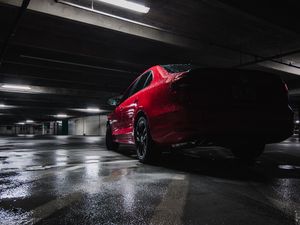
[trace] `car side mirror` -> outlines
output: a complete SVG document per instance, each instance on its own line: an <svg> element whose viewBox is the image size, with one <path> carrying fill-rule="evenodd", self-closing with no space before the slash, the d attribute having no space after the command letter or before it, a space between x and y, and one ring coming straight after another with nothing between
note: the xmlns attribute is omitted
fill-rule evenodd
<svg viewBox="0 0 300 225"><path fill-rule="evenodd" d="M115 106L119 105L121 100L123 96L121 95L113 97L109 99L108 99L107 103L111 106Z"/></svg>

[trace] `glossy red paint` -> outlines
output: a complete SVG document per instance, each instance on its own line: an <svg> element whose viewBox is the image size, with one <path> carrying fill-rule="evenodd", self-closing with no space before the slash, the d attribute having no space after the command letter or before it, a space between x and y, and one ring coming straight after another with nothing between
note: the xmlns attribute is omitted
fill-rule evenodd
<svg viewBox="0 0 300 225"><path fill-rule="evenodd" d="M209 69L199 69L176 73L169 72L161 66L154 66L137 78L125 92L124 97L112 113L108 115L108 121L112 129L112 134L115 142L129 144L134 144L134 125L141 113L147 118L152 139L158 144L167 145L200 140L207 140L226 145L226 141L233 140L238 137L257 137L265 143L277 142L285 139L292 134L293 124L293 113L288 104L288 99L285 85L279 77L257 71ZM129 93L139 81L147 76L152 78L151 83L132 95Z"/></svg>

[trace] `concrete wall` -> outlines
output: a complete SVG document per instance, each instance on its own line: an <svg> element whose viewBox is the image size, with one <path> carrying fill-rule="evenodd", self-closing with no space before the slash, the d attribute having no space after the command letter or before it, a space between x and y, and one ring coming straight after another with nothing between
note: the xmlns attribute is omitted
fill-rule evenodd
<svg viewBox="0 0 300 225"><path fill-rule="evenodd" d="M100 116L90 116L92 117L88 117L84 118L84 133L87 135L100 135Z"/></svg>
<svg viewBox="0 0 300 225"><path fill-rule="evenodd" d="M78 118L71 119L68 121L68 125L69 135L105 135L106 127L107 116L101 115L96 115L94 116L90 116Z"/></svg>
<svg viewBox="0 0 300 225"><path fill-rule="evenodd" d="M43 135L59 135L61 134L62 126L62 121L53 121L51 122L47 122L43 123L42 132Z"/></svg>
<svg viewBox="0 0 300 225"><path fill-rule="evenodd" d="M78 118L70 119L68 122L68 135L105 135L106 129L107 115L96 115L94 116L90 116ZM24 125L4 126L0 126L0 135L14 135L23 134L46 135L57 135L62 134L62 121L53 121L51 122L46 122L41 125L32 125L28 124Z"/></svg>
<svg viewBox="0 0 300 225"><path fill-rule="evenodd" d="M13 126L0 126L0 134L7 135L11 135L15 134L16 130L17 129ZM8 129L9 128L11 129Z"/></svg>
<svg viewBox="0 0 300 225"><path fill-rule="evenodd" d="M105 115L101 115L100 118L100 135L104 135L106 134L106 130L107 116Z"/></svg>
<svg viewBox="0 0 300 225"><path fill-rule="evenodd" d="M42 126L40 125L32 125L26 124L28 125L22 125L4 126L0 126L0 135L11 135L26 134L30 134L41 135L42 133Z"/></svg>

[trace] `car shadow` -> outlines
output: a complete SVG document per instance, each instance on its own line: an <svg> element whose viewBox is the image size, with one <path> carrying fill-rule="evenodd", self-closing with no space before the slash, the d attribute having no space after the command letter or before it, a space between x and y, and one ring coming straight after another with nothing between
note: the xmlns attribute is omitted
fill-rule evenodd
<svg viewBox="0 0 300 225"><path fill-rule="evenodd" d="M208 176L226 179L243 181L268 182L275 178L300 178L300 157L292 155L279 151L267 151L254 161L245 161L235 158L228 149L217 147L191 148L193 149L180 150L164 153L162 155L158 160L150 164L153 166L162 167L168 169L195 174L197 175ZM120 153L133 158L136 158L134 148L126 147L119 150Z"/></svg>

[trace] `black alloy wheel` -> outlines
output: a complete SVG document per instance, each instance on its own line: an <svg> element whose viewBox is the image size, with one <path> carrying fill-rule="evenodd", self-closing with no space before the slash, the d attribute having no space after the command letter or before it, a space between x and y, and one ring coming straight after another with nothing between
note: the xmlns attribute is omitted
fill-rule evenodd
<svg viewBox="0 0 300 225"><path fill-rule="evenodd" d="M135 128L135 139L137 154L139 161L143 163L147 163L152 162L156 159L157 159L160 153L159 149L155 148L155 146L150 134L148 123L145 117L141 116L136 123Z"/></svg>

